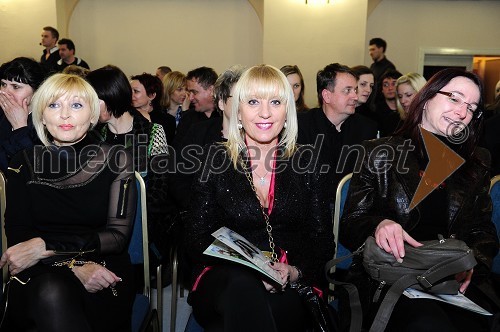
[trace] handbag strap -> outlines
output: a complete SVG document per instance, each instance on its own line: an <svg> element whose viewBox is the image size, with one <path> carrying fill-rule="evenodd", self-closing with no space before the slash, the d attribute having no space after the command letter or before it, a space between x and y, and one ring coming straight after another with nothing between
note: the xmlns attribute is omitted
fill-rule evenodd
<svg viewBox="0 0 500 332"><path fill-rule="evenodd" d="M340 286L346 290L349 298L350 312L350 316L349 332L357 332L361 331L362 327L363 315L358 289L354 284L350 283L343 282L332 280L329 282L337 286Z"/></svg>
<svg viewBox="0 0 500 332"><path fill-rule="evenodd" d="M264 220L266 224L266 231L268 235L269 246L271 250L271 262L278 262L277 254L275 251L275 246L274 239L272 235L272 226L269 220L269 215L265 212L264 208L260 202L260 199L257 193L253 180L251 173L248 170L242 158L240 158L240 164L251 187L259 203L261 212Z"/></svg>
<svg viewBox="0 0 500 332"><path fill-rule="evenodd" d="M346 260L362 253L365 245L363 244L355 251L345 256L335 258L330 260L325 264L325 268L324 270L326 275L326 279L331 283L335 283L336 281L330 276L330 272L331 268Z"/></svg>
<svg viewBox="0 0 500 332"><path fill-rule="evenodd" d="M432 267L419 276L416 277L410 274L402 277L395 282L389 289L382 302L370 329L370 332L380 332L384 331L397 301L405 289L418 283L425 288L431 288L434 283L453 274L473 268L477 263L471 250L467 254L457 259L453 258L447 260Z"/></svg>
<svg viewBox="0 0 500 332"><path fill-rule="evenodd" d="M330 272L331 268L344 261L354 256L362 253L364 249L364 244L351 254L345 256L332 259L325 264L325 272L326 278L330 283L334 285L343 287L348 293L351 315L349 332L357 332L361 331L362 327L362 321L363 317L362 308L360 300L359 293L357 288L354 284L345 282L341 282L333 279Z"/></svg>

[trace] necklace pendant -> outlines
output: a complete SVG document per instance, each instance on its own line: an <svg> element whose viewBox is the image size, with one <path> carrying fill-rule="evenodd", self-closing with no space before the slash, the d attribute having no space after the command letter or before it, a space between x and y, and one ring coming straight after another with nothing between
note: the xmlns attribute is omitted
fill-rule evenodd
<svg viewBox="0 0 500 332"><path fill-rule="evenodd" d="M266 180L265 177L260 177L260 185L263 186L266 184Z"/></svg>

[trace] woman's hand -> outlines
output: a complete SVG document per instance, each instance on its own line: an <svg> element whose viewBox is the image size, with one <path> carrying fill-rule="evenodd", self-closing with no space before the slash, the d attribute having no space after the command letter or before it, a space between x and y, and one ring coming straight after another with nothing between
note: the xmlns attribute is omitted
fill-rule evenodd
<svg viewBox="0 0 500 332"><path fill-rule="evenodd" d="M14 130L27 126L27 122L29 113L28 106L28 102L27 98L22 100L22 105L19 105L12 96L2 91L0 93L0 105L4 112L7 119L11 125Z"/></svg>
<svg viewBox="0 0 500 332"><path fill-rule="evenodd" d="M277 271L281 279L283 284L281 290L284 290L289 282L296 282L298 279L298 272L296 268L290 265L283 263L276 262L268 264L272 269ZM277 291L275 287L263 280L263 282L267 290L273 293Z"/></svg>
<svg viewBox="0 0 500 332"><path fill-rule="evenodd" d="M185 111L189 109L191 101L190 98L190 92L188 91L186 91L186 97L183 103L182 104L182 110Z"/></svg>
<svg viewBox="0 0 500 332"><path fill-rule="evenodd" d="M381 222L380 222L375 231L375 239L378 246L383 249L388 253L392 253L398 262L402 263L405 254L404 245L404 241L414 247L418 247L423 245L417 241L410 236L406 231L404 231L400 224L388 219L385 219Z"/></svg>
<svg viewBox="0 0 500 332"><path fill-rule="evenodd" d="M461 283L461 285L459 289L459 292L463 294L465 292L471 281L472 276L473 272L473 269L470 270L461 272L462 273L457 273L455 276L456 281L460 283Z"/></svg>
<svg viewBox="0 0 500 332"><path fill-rule="evenodd" d="M118 277L112 272L103 266L96 264L86 264L82 266L76 266L71 269L84 286L87 291L91 293L95 293L106 288L115 286L117 282L121 281L122 279Z"/></svg>
<svg viewBox="0 0 500 332"><path fill-rule="evenodd" d="M19 243L7 249L0 259L0 269L6 264L8 264L10 274L15 275L32 266L39 262L40 260L54 255L54 251L47 251L46 249L45 242L41 238L37 237L24 242Z"/></svg>

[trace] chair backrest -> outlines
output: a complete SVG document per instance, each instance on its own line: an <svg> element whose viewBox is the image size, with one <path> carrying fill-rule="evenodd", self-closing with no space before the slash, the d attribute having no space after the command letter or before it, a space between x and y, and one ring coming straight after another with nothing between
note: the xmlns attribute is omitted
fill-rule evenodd
<svg viewBox="0 0 500 332"><path fill-rule="evenodd" d="M137 203L136 214L134 222L132 234L128 249L132 264L143 264L144 284L143 294L149 298L151 295L149 262L148 237L147 218L146 195L146 189L144 180L138 172L135 172L135 176L137 189Z"/></svg>
<svg viewBox="0 0 500 332"><path fill-rule="evenodd" d="M142 265L143 271L143 279L144 285L142 293L137 293L134 302L132 310L132 324L131 328L132 332L136 332L145 330L151 326L156 326L153 331L160 330L157 311L152 308L150 278L149 256L148 227L146 200L146 188L145 183L140 173L135 172L135 176L138 195L137 196L137 202L136 213L131 238L128 249L132 264L137 265ZM157 290L157 298L159 293Z"/></svg>
<svg viewBox="0 0 500 332"><path fill-rule="evenodd" d="M1 245L2 253L6 252L7 246L7 242L5 232L5 219L6 197L6 179L3 173L0 170L0 216L1 238ZM8 274L8 267L9 266L5 265L2 270L2 282L7 280Z"/></svg>
<svg viewBox="0 0 500 332"><path fill-rule="evenodd" d="M338 235L339 233L339 227L340 219L346 199L351 178L352 178L352 172L343 177L339 183L336 191L335 204L335 208L333 218L333 232L335 240L335 251L334 258L345 256L350 253L347 249L340 244ZM347 269L350 265L353 259L348 259L336 265L340 268ZM335 272L335 266L331 272Z"/></svg>
<svg viewBox="0 0 500 332"><path fill-rule="evenodd" d="M492 220L495 225L497 230L497 234L500 239L500 174L491 179L490 192L492 203ZM500 274L500 252L495 258L493 262L492 271L493 273Z"/></svg>

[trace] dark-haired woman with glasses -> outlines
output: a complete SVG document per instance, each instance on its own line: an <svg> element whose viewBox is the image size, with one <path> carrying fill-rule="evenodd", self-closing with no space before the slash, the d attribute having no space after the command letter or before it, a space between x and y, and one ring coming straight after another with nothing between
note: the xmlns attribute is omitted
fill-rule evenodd
<svg viewBox="0 0 500 332"><path fill-rule="evenodd" d="M400 129L392 136L364 143L365 155L360 172L353 174L340 228L340 242L351 250L357 250L370 234L374 236L379 247L395 256L398 261L405 260L404 243L417 247L421 245L420 241L438 239L438 234L463 240L473 250L478 263L474 269L457 274L454 279L460 284L459 291L490 310L495 310L484 301L484 296L476 286L487 281L493 259L498 250L498 240L495 227L491 220L491 201L489 195L490 176L489 172L490 156L486 150L476 146L483 120L483 84L475 74L455 69L446 69L437 73L416 95L409 108L408 115ZM489 330L488 316L483 316L446 303L427 299L411 299L401 296L397 303L387 326L387 331L478 331ZM464 159L464 163L455 165L449 158L433 161L438 169L447 167L454 172L444 180L434 180L428 167L429 163L428 151L444 144L449 153L455 153ZM365 325L369 327L379 304L367 300L380 284L358 281L370 279L360 278L357 282L360 289L364 290ZM410 204L421 181L431 192L411 209ZM359 262L354 261L350 276L362 275ZM382 169L389 159L399 162ZM434 138L435 142L424 141L423 136Z"/></svg>

